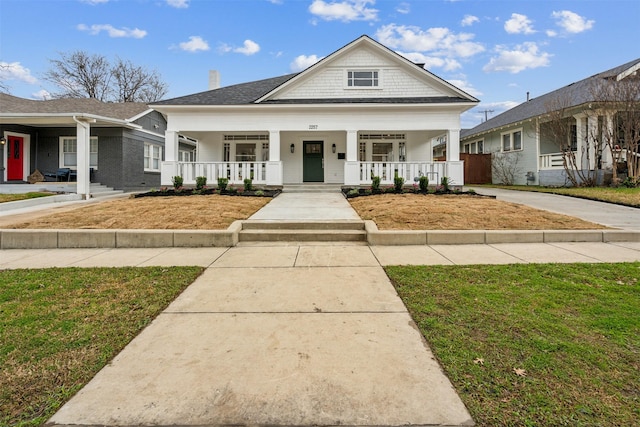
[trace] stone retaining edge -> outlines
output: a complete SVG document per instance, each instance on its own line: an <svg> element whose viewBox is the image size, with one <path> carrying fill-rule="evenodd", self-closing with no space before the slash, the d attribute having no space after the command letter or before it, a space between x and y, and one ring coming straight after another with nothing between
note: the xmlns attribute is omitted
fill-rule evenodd
<svg viewBox="0 0 640 427"><path fill-rule="evenodd" d="M97 230L89 229L83 230L0 229L0 249L44 249L67 248L145 248L168 247L232 247L237 245L243 221L236 221L226 230ZM379 230L373 221L367 220L365 226L368 244L372 246L437 245L458 244L540 243L569 242L640 242L640 231L621 230L428 230L411 231L407 230Z"/></svg>

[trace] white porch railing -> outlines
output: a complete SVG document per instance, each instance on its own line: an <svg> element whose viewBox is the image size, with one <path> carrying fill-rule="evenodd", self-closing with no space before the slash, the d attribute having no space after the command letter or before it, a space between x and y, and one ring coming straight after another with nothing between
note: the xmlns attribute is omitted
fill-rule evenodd
<svg viewBox="0 0 640 427"><path fill-rule="evenodd" d="M562 153L551 153L547 154L539 155L539 169L550 169L563 168L563 157Z"/></svg>
<svg viewBox="0 0 640 427"><path fill-rule="evenodd" d="M360 185L371 185L373 175L381 178L381 184L392 184L396 175L405 179L405 184L413 183L415 179L421 176L427 176L431 185L439 185L442 177L448 177L453 180L453 184L462 185L461 173L462 162L360 162ZM450 168L454 163L456 167L454 170Z"/></svg>
<svg viewBox="0 0 640 427"><path fill-rule="evenodd" d="M267 162L178 162L178 175L182 176L184 184L196 184L196 177L205 176L209 185L217 183L218 178L227 178L230 184L243 184L245 178L249 178L253 180L253 184L266 184L266 168Z"/></svg>

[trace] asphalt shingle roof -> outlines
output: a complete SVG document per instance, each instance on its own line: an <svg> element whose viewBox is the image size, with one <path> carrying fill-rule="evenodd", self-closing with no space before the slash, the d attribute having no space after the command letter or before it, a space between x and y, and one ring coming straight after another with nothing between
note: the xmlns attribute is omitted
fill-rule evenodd
<svg viewBox="0 0 640 427"><path fill-rule="evenodd" d="M159 105L242 105L251 104L258 99L297 75L298 73L288 75L224 87L194 94L155 102L150 106Z"/></svg>
<svg viewBox="0 0 640 427"><path fill-rule="evenodd" d="M592 92L590 89L595 81L612 78L639 63L640 63L640 58L627 63L584 79L525 102L490 119L471 129L461 131L461 138L469 137L498 128L516 123L548 113L547 109L550 102L560 99L569 101L570 106L576 106L591 102L595 102Z"/></svg>
<svg viewBox="0 0 640 427"><path fill-rule="evenodd" d="M125 120L130 119L150 109L147 104L130 102L126 103L106 103L95 99L85 98L67 98L47 100L33 100L16 97L5 93L0 93L0 114L4 113L29 114L89 114L116 119Z"/></svg>

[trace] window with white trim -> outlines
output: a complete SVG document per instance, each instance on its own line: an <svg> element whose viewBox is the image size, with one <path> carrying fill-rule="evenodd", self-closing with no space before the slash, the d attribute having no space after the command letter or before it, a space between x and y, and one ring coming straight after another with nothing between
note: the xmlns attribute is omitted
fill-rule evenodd
<svg viewBox="0 0 640 427"><path fill-rule="evenodd" d="M148 143L144 143L144 170L154 172L160 172L161 168L162 151L162 147L158 145Z"/></svg>
<svg viewBox="0 0 640 427"><path fill-rule="evenodd" d="M380 87L380 81L379 76L380 72L377 70L348 70L347 73L347 88L376 88Z"/></svg>
<svg viewBox="0 0 640 427"><path fill-rule="evenodd" d="M77 169L77 137L60 137L60 167L73 169ZM90 167L97 170L98 164L98 137L92 136L90 139Z"/></svg>
<svg viewBox="0 0 640 427"><path fill-rule="evenodd" d="M515 131L501 134L502 146L502 152L513 151L523 150L522 134L522 130L517 130Z"/></svg>
<svg viewBox="0 0 640 427"><path fill-rule="evenodd" d="M179 150L179 161L184 162L194 162L195 160L195 151L191 150Z"/></svg>

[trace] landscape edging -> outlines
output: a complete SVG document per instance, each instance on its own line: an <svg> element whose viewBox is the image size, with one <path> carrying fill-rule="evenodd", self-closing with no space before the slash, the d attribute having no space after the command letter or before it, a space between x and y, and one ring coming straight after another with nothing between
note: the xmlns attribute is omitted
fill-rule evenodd
<svg viewBox="0 0 640 427"><path fill-rule="evenodd" d="M169 247L232 247L237 245L239 240L238 236L242 228L242 221L236 221L225 230L130 230L116 229L112 230L92 229L0 229L0 249L44 249L67 248L146 248ZM640 242L640 231L626 230L459 230L379 230L373 221L365 220L365 228L368 244L372 246L438 245L457 244L539 243L580 242Z"/></svg>

